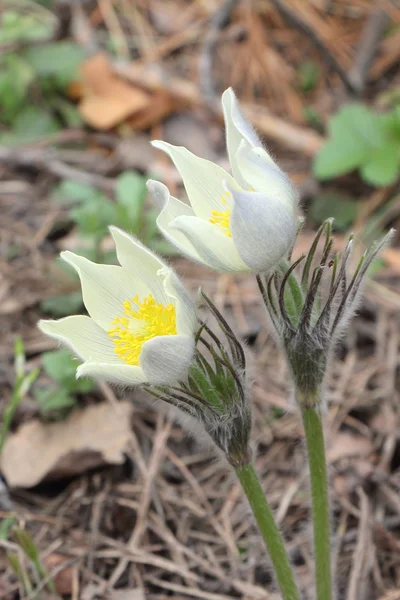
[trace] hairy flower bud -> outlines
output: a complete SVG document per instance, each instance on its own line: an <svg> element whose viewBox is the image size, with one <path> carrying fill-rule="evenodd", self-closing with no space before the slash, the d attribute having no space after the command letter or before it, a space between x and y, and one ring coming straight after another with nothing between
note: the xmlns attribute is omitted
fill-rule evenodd
<svg viewBox="0 0 400 600"><path fill-rule="evenodd" d="M348 264L353 244L353 236L350 237L342 255L331 253L333 245L332 230L333 219L327 219L318 231L307 255L302 256L292 264L284 267L267 280L259 276L257 278L261 293L275 329L283 344L291 370L297 392L297 398L305 406L311 406L318 402L318 390L322 384L330 354L342 332L357 309L363 283L368 269L381 250L389 243L393 235L393 230L363 254L357 265L351 278L348 280ZM325 240L321 256L315 266L314 261L317 247L324 234ZM301 262L304 265L299 279L296 271Z"/></svg>
<svg viewBox="0 0 400 600"><path fill-rule="evenodd" d="M250 457L249 442L251 427L251 412L245 391L245 371L246 363L243 348L226 321L208 297L202 292L203 298L216 320L227 341L227 347L205 322L201 322L196 338L195 359L189 370L188 378L175 386L146 386L145 388L150 394L171 404L201 423L207 433L224 454L231 464L236 467L248 463Z"/></svg>

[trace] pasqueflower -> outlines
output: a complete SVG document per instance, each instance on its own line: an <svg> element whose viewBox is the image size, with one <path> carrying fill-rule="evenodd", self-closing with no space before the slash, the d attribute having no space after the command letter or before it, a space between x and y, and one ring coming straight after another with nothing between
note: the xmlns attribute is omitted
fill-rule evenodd
<svg viewBox="0 0 400 600"><path fill-rule="evenodd" d="M296 193L289 179L274 161L241 113L232 88L223 93L222 101L226 130L227 146L232 175L214 163L196 156L183 147L178 147L162 141L153 141L152 145L168 154L181 174L191 206L171 196L167 187L160 182L149 180L148 187L161 210L156 222L163 235L185 255L218 271L225 272L268 272L275 269L291 250L296 235Z"/></svg>
<svg viewBox="0 0 400 600"><path fill-rule="evenodd" d="M61 257L76 270L80 278L85 306L90 316L76 315L57 320L41 320L38 327L46 334L67 346L85 362L77 368L77 377L89 376L125 385L149 383L156 385L171 385L184 377L192 361L194 352L194 337L197 321L194 305L187 292L173 270L137 240L115 227L110 227L120 266L99 265L68 251L62 253Z"/></svg>

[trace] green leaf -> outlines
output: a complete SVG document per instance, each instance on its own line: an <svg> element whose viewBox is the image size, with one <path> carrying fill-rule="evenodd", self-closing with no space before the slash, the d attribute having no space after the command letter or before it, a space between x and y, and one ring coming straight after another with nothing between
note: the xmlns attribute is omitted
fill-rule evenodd
<svg viewBox="0 0 400 600"><path fill-rule="evenodd" d="M357 204L351 197L332 192L320 193L312 199L309 205L308 212L309 217L316 225L320 225L328 218L333 217L335 220L334 227L339 232L343 232L349 229L355 220L357 212Z"/></svg>
<svg viewBox="0 0 400 600"><path fill-rule="evenodd" d="M25 42L43 40L47 39L54 33L57 23L56 18L50 13L39 12L36 8L35 2L25 2L24 10L19 11L11 9L13 5L10 1L11 8L4 7L3 1L2 11L0 15L0 43L15 42Z"/></svg>
<svg viewBox="0 0 400 600"><path fill-rule="evenodd" d="M393 109L393 110L391 114L392 119L391 120L391 128L393 133L398 137L400 137L400 104Z"/></svg>
<svg viewBox="0 0 400 600"><path fill-rule="evenodd" d="M320 180L326 180L351 171L361 165L367 154L367 150L365 146L359 143L357 139L350 139L341 141L332 139L327 142L321 149L314 160L313 169L314 175Z"/></svg>
<svg viewBox="0 0 400 600"><path fill-rule="evenodd" d="M58 318L81 312L83 305L82 291L78 290L67 295L61 295L48 298L40 303L40 309L45 313L51 314L53 316Z"/></svg>
<svg viewBox="0 0 400 600"><path fill-rule="evenodd" d="M23 54L28 61L32 66L39 77L46 77L53 76L61 83L68 84L78 73L78 68L85 58L85 54L82 48L73 42L67 41L61 41L39 46L28 48Z"/></svg>
<svg viewBox="0 0 400 600"><path fill-rule="evenodd" d="M108 199L108 197L96 188L87 184L81 183L75 181L65 180L54 191L52 196L57 203L68 206L74 203L79 203L69 211L70 218L75 222L79 229L81 235L92 237L99 242L106 234L110 223L115 223L117 210L116 205Z"/></svg>
<svg viewBox="0 0 400 600"><path fill-rule="evenodd" d="M15 528L13 531L19 545L23 550L28 558L35 563L39 560L39 553L36 545L34 541L30 535L27 531L21 528Z"/></svg>
<svg viewBox="0 0 400 600"><path fill-rule="evenodd" d="M83 120L76 106L71 102L63 98L56 97L52 99L51 104L53 108L59 112L63 121L67 127L72 128L78 128L83 126Z"/></svg>
<svg viewBox="0 0 400 600"><path fill-rule="evenodd" d="M137 232L141 220L144 203L147 195L146 178L134 171L126 171L116 178L116 197L118 221L115 224L133 231Z"/></svg>
<svg viewBox="0 0 400 600"><path fill-rule="evenodd" d="M27 61L23 60L18 54L7 54L2 61L0 59L0 104L2 111L2 120L7 124L11 124L14 120L25 103L26 94L28 93L28 89L34 78L34 71Z"/></svg>
<svg viewBox="0 0 400 600"><path fill-rule="evenodd" d="M20 582L24 583L24 572L25 572L21 564L19 556L17 553L7 552L6 554L8 562L14 573L16 575Z"/></svg>
<svg viewBox="0 0 400 600"><path fill-rule="evenodd" d="M0 523L0 540L7 540L9 536L9 532L11 527L16 523L16 519L9 517L11 518L3 518L1 522Z"/></svg>
<svg viewBox="0 0 400 600"><path fill-rule="evenodd" d="M364 180L369 183L376 186L385 186L394 184L397 181L399 172L400 144L396 141L388 141L385 145L374 151L368 158L361 167L361 174Z"/></svg>
<svg viewBox="0 0 400 600"><path fill-rule="evenodd" d="M100 241L107 233L109 224L115 222L115 207L111 201L99 194L87 199L85 203L73 208L69 212L70 218L77 224L80 234L91 237Z"/></svg>
<svg viewBox="0 0 400 600"><path fill-rule="evenodd" d="M33 140L38 137L52 133L59 129L59 125L56 119L46 111L34 106L30 106L23 109L18 115L14 122L13 131L0 136L0 143L5 144L11 144L25 142Z"/></svg>
<svg viewBox="0 0 400 600"><path fill-rule="evenodd" d="M64 180L53 190L52 198L58 203L62 205L67 204L71 204L71 201L84 202L88 199L101 193L97 189L90 185L72 180Z"/></svg>
<svg viewBox="0 0 400 600"><path fill-rule="evenodd" d="M331 178L348 172L363 164L371 152L382 146L385 142L385 129L377 115L362 105L353 105L342 108L330 121L330 137L315 158L313 167L316 177L322 180Z"/></svg>
<svg viewBox="0 0 400 600"><path fill-rule="evenodd" d="M52 387L48 388L35 388L34 395L40 411L43 417L48 418L51 416L57 418L57 417L61 418L65 417L70 410L75 407L77 403L77 399L73 396L65 389L61 387Z"/></svg>
<svg viewBox="0 0 400 600"><path fill-rule="evenodd" d="M351 138L355 137L359 142L370 148L378 146L383 142L383 133L380 115L372 111L362 104L353 104L344 107L337 112L331 120L329 129L333 137L339 137Z"/></svg>
<svg viewBox="0 0 400 600"><path fill-rule="evenodd" d="M70 381L74 382L76 374L77 367L80 363L74 359L70 352L66 348L47 352L42 354L42 362L45 372L56 381L67 385L68 389Z"/></svg>
<svg viewBox="0 0 400 600"><path fill-rule="evenodd" d="M86 378L83 380L76 380L76 370L80 363L80 362L75 359L67 349L53 350L55 351L46 352L42 354L42 362L45 372L53 379L64 386L69 392L82 393L86 393L94 389L95 385L94 381L90 378Z"/></svg>

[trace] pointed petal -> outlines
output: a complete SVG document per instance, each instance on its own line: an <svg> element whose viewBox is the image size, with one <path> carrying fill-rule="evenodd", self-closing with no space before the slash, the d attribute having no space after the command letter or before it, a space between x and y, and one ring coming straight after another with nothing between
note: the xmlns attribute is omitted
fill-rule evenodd
<svg viewBox="0 0 400 600"><path fill-rule="evenodd" d="M285 204L289 207L294 207L297 203L297 195L294 187L287 176L271 158L263 148L250 148L242 143L236 155L237 164L242 174L242 176L247 182L249 187L253 187L254 191L262 193L269 197L275 197Z"/></svg>
<svg viewBox="0 0 400 600"><path fill-rule="evenodd" d="M296 231L296 219L293 211L275 197L269 198L264 194L252 192L239 192L232 190L234 205L230 222L233 239L240 255L245 263L255 272L266 272L275 268L283 258L287 256L294 242Z"/></svg>
<svg viewBox="0 0 400 600"><path fill-rule="evenodd" d="M171 385L184 378L192 362L194 353L194 338L181 335L176 336L158 336L144 343L142 349L140 356L140 363L147 380L154 385Z"/></svg>
<svg viewBox="0 0 400 600"><path fill-rule="evenodd" d="M100 363L87 361L77 368L77 378L88 376L92 377L96 379L124 386L130 386L142 384L146 382L146 378L141 368L137 366L122 364L118 364Z"/></svg>
<svg viewBox="0 0 400 600"><path fill-rule="evenodd" d="M193 336L198 324L195 305L188 292L174 272L169 269L164 278L164 286L165 292L169 299L169 301L172 301L176 308L176 326L178 335Z"/></svg>
<svg viewBox="0 0 400 600"><path fill-rule="evenodd" d="M156 223L164 237L182 253L192 260L202 262L200 257L193 246L183 234L169 225L179 216L183 215L190 216L195 216L193 209L191 207L172 196L171 196L167 186L157 181L149 180L147 184L148 189L152 196L156 205L160 208L160 212L157 218Z"/></svg>
<svg viewBox="0 0 400 600"><path fill-rule="evenodd" d="M252 147L262 146L261 142L250 123L245 119L241 111L235 94L232 88L228 88L222 95L221 99L227 133L227 137L235 153L243 139Z"/></svg>
<svg viewBox="0 0 400 600"><path fill-rule="evenodd" d="M196 215L205 219L210 219L212 210L226 210L226 205L222 200L228 201L225 197L226 193L223 184L224 179L233 187L238 187L234 179L219 166L207 160L199 158L183 147L178 147L162 141L152 141L153 146L166 152L171 158L179 172L183 180L188 197Z"/></svg>
<svg viewBox="0 0 400 600"><path fill-rule="evenodd" d="M115 318L123 314L123 302L136 296L145 297L149 295L150 290L143 282L130 271L117 266L101 265L92 262L71 252L67 251L61 253L61 257L75 268L80 278L81 282L84 303L90 315L100 327L107 331Z"/></svg>
<svg viewBox="0 0 400 600"><path fill-rule="evenodd" d="M227 149L233 175L242 187L247 188L246 183L243 179L239 168L236 162L236 154L242 142L245 142L247 147L261 147L262 143L254 131L252 127L243 116L241 112L235 95L232 88L228 88L222 95L222 105L225 123Z"/></svg>
<svg viewBox="0 0 400 600"><path fill-rule="evenodd" d="M134 237L112 225L109 229L115 243L117 256L118 260L122 267L128 271L132 271L135 277L138 277L144 281L154 297L159 302L165 302L166 298L162 280L157 274L160 269L168 268L166 263L159 258L159 257L144 246Z"/></svg>
<svg viewBox="0 0 400 600"><path fill-rule="evenodd" d="M195 248L203 263L215 270L223 272L246 272L250 270L240 256L232 238L219 231L217 226L197 217L182 216L175 219L171 226L183 233Z"/></svg>
<svg viewBox="0 0 400 600"><path fill-rule="evenodd" d="M114 345L111 339L104 330L97 325L90 317L81 315L71 316L57 320L43 320L39 321L38 326L42 332L66 346L81 359L87 361L91 361L115 363L121 362L114 350Z"/></svg>

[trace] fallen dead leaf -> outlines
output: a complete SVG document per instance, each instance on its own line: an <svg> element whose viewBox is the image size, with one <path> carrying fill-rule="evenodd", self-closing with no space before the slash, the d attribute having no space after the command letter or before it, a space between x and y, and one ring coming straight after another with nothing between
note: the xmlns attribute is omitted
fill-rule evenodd
<svg viewBox="0 0 400 600"><path fill-rule="evenodd" d="M171 96L161 91L153 94L150 102L142 109L136 112L129 118L128 123L133 129L137 130L146 129L158 123L173 112L176 107L176 103Z"/></svg>
<svg viewBox="0 0 400 600"><path fill-rule="evenodd" d="M23 424L16 432L8 436L0 460L0 468L9 486L26 488L34 486L44 480L57 479L81 473L89 469L106 464L121 464L124 459L124 452L131 435L130 418L133 408L131 402L120 402L115 410L113 406L104 403L73 411L67 419L58 423L46 423L36 420Z"/></svg>
<svg viewBox="0 0 400 600"><path fill-rule="evenodd" d="M53 576L53 580L57 593L61 595L67 595L72 594L73 590L74 577L76 577L77 567L76 565L71 565L68 558L59 554L50 554L44 561L46 569L51 573L54 569L61 568L61 565L65 564L65 568L59 571Z"/></svg>
<svg viewBox="0 0 400 600"><path fill-rule="evenodd" d="M104 130L112 128L134 114L144 109L148 105L151 98L150 94L128 83L115 74L105 54L100 53L91 57L83 63L81 69L82 93L83 97L78 106L79 111L84 120L94 128Z"/></svg>
<svg viewBox="0 0 400 600"><path fill-rule="evenodd" d="M365 456L370 454L374 449L372 443L366 438L358 435L354 435L347 433L338 433L335 437L330 447L327 452L327 457L329 462L332 463L341 459L356 456Z"/></svg>

